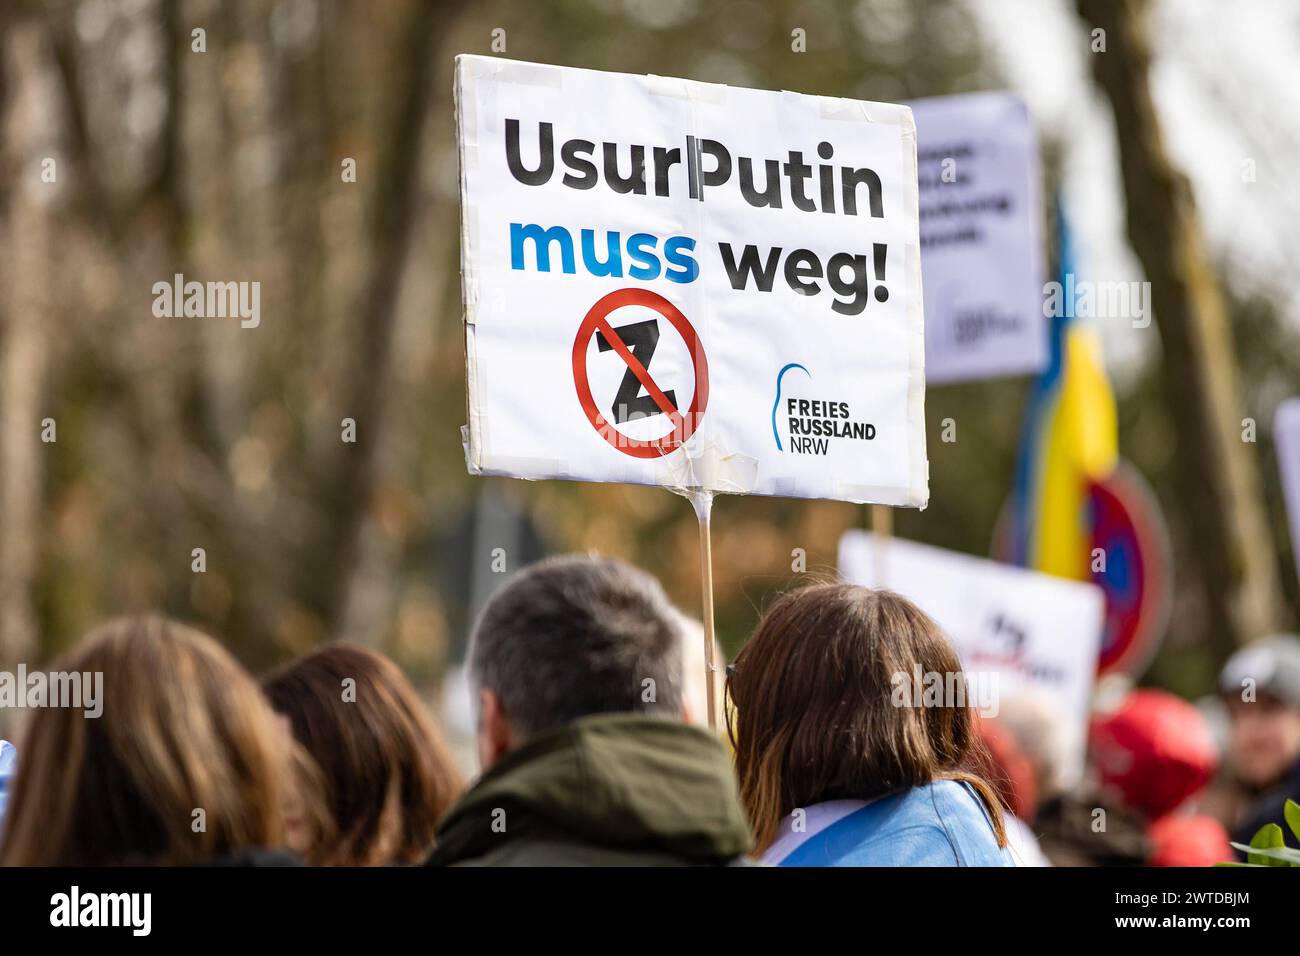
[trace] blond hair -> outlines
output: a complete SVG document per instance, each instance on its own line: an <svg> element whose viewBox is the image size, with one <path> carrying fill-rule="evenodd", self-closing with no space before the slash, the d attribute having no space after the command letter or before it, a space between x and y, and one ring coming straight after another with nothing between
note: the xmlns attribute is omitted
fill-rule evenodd
<svg viewBox="0 0 1300 956"><path fill-rule="evenodd" d="M0 860L0 865L195 864L254 848L283 846L285 838L284 810L292 799L291 745L255 683L220 645L201 633L157 617L122 619L95 631L54 666L57 670L103 673L103 716L90 718L80 709L45 709L34 711L22 743Z"/></svg>

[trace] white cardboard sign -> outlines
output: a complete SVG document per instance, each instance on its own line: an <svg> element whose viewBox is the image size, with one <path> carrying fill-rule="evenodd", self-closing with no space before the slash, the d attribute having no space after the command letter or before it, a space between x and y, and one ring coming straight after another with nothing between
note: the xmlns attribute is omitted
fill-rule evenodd
<svg viewBox="0 0 1300 956"><path fill-rule="evenodd" d="M908 598L935 620L958 652L968 679L978 691L993 691L992 699L973 702L981 711L1026 689L1058 702L1069 735L1062 748L1070 755L1064 775L1076 780L1084 764L1089 710L1104 620L1104 595L1098 587L896 538L882 538L867 532L850 530L840 539L838 572L845 581L866 586L888 588Z"/></svg>
<svg viewBox="0 0 1300 956"><path fill-rule="evenodd" d="M923 423L924 353L914 134L910 110L900 106L540 65L466 55L456 58L456 100L461 167L462 259L468 382L467 464L471 473L638 483L692 489L925 506L929 492Z"/></svg>
<svg viewBox="0 0 1300 956"><path fill-rule="evenodd" d="M1294 557L1300 575L1300 398L1291 398L1281 403L1275 412L1274 425L1274 438Z"/></svg>
<svg viewBox="0 0 1300 956"><path fill-rule="evenodd" d="M1048 322L1044 315L1039 154L1035 134L1025 105L1014 93L992 92L925 99L911 102L917 128L921 242L926 312L926 360L928 381L933 384L1037 373L1047 364Z"/></svg>

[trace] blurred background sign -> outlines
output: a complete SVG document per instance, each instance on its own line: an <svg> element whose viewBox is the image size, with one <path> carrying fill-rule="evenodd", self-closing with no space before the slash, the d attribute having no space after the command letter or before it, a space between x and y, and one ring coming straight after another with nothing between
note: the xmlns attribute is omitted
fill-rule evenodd
<svg viewBox="0 0 1300 956"><path fill-rule="evenodd" d="M1047 362L1047 325L1043 308L1043 263L1041 189L1038 144L1025 102L1011 92L989 92L911 101L917 129L918 173L923 282L926 319L926 384L931 384L1038 373Z"/></svg>
<svg viewBox="0 0 1300 956"><path fill-rule="evenodd" d="M1278 406L1274 421L1274 437L1291 538L1293 554L1296 560L1298 574L1300 574L1300 547L1296 547L1300 539L1300 398L1290 398Z"/></svg>

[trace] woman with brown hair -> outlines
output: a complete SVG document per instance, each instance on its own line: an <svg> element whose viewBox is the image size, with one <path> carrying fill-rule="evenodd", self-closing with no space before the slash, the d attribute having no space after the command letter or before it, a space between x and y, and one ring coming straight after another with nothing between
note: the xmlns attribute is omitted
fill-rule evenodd
<svg viewBox="0 0 1300 956"><path fill-rule="evenodd" d="M411 683L390 660L368 649L336 642L304 656L265 680L264 689L276 711L288 720L294 736L321 769L323 803L331 814L334 832L305 852L308 861L324 865L389 865L421 862L432 848L437 821L460 793L461 779L437 731Z"/></svg>
<svg viewBox="0 0 1300 956"><path fill-rule="evenodd" d="M727 714L742 796L757 836L757 851L765 862L784 866L969 865L1015 866L1006 844L1001 807L991 787L971 770L979 746L958 657L932 620L909 601L891 592L840 584L822 584L784 594L774 602L728 672L728 689L735 711Z"/></svg>
<svg viewBox="0 0 1300 956"><path fill-rule="evenodd" d="M24 736L0 854L0 865L58 865L179 864L289 861L260 851L286 845L285 809L294 799L291 743L253 681L219 644L202 634L158 617L116 621L96 631L54 665L55 672L102 677L97 713L76 706L34 709Z"/></svg>

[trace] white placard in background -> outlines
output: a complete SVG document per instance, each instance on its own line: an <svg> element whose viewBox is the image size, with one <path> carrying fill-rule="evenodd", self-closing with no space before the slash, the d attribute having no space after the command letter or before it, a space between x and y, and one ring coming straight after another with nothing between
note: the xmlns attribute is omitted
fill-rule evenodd
<svg viewBox="0 0 1300 956"><path fill-rule="evenodd" d="M1274 437L1294 559L1300 575L1300 398L1291 398L1281 403L1275 412L1274 425Z"/></svg>
<svg viewBox="0 0 1300 956"><path fill-rule="evenodd" d="M1044 312L1041 190L1038 145L1025 103L1012 93L992 92L925 99L911 102L918 134L918 169L926 325L926 378L930 384L1038 373L1047 361L1048 327Z"/></svg>
<svg viewBox="0 0 1300 956"><path fill-rule="evenodd" d="M1068 766L1063 769L1063 782L1077 781L1084 767L1089 709L1103 628L1104 596L1099 587L908 541L851 530L840 539L838 572L845 581L871 587L885 587L910 599L935 620L957 650L968 677L997 689L995 704L1027 689L1058 703L1067 735Z"/></svg>
<svg viewBox="0 0 1300 956"><path fill-rule="evenodd" d="M462 255L469 401L466 452L471 473L655 484L673 487L924 506L929 493L924 431L924 354L914 132L910 110L902 106L540 65L466 55L457 58L456 84L462 207Z"/></svg>

